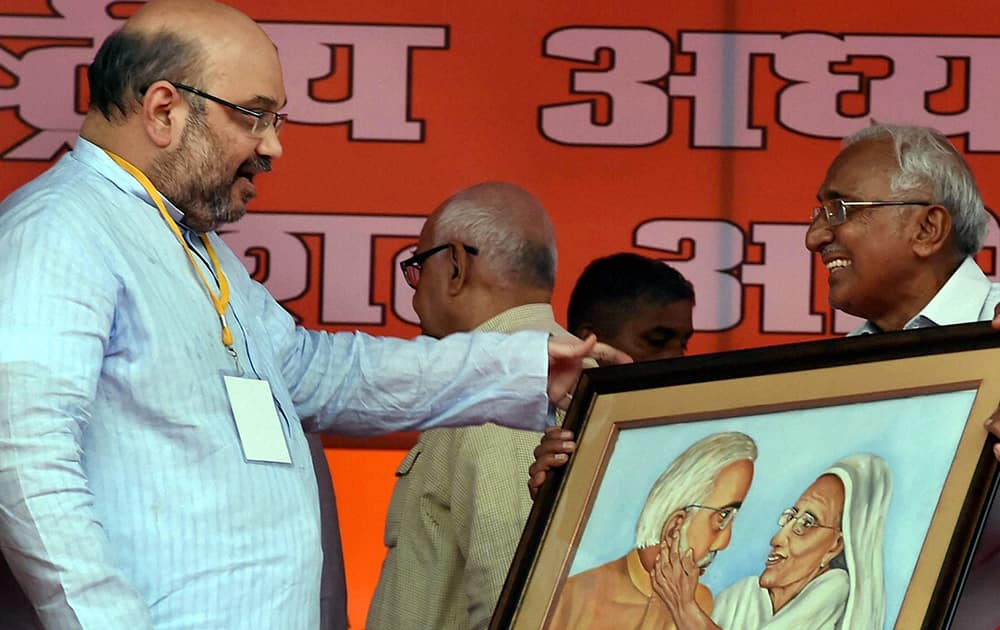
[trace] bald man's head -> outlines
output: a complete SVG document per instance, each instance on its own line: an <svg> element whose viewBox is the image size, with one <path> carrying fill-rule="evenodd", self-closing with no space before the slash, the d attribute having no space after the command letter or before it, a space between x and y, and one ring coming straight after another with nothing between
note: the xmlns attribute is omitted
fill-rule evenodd
<svg viewBox="0 0 1000 630"><path fill-rule="evenodd" d="M128 19L123 29L127 31L155 31L167 25L171 28L180 28L193 32L210 32L215 28L228 24L242 27L258 28L253 20L235 8L213 0L149 0Z"/></svg>
<svg viewBox="0 0 1000 630"><path fill-rule="evenodd" d="M108 120L124 117L139 110L145 91L156 81L163 80L196 86L210 92L216 84L255 72L277 72L280 81L280 68L273 43L254 21L236 9L210 0L151 0L128 19L122 29L108 37L88 71L91 96L91 110L96 109ZM193 108L203 110L204 103L191 98Z"/></svg>
<svg viewBox="0 0 1000 630"><path fill-rule="evenodd" d="M256 176L271 170L271 161L281 156L282 148L277 133L283 118L279 113L286 101L281 68L276 48L261 28L242 12L211 0L151 0L105 41L90 68L91 105L80 136L125 159L144 172L159 192L184 213L183 223L196 230L207 231L242 217L250 200L256 195Z"/></svg>
<svg viewBox="0 0 1000 630"><path fill-rule="evenodd" d="M489 182L468 188L450 197L432 213L421 232L417 249L427 256L420 265L413 298L413 305L425 334L439 337L459 331L470 330L506 310L523 305L549 302L555 281L556 249L553 226L541 204L528 192L510 183Z"/></svg>
<svg viewBox="0 0 1000 630"><path fill-rule="evenodd" d="M557 258L554 228L543 206L533 195L516 185L504 182L486 182L465 189L453 195L440 205L429 218L427 226L432 240L439 242L458 240L468 242L490 253L480 265L490 272L498 284L506 286L524 286L552 290L554 285Z"/></svg>

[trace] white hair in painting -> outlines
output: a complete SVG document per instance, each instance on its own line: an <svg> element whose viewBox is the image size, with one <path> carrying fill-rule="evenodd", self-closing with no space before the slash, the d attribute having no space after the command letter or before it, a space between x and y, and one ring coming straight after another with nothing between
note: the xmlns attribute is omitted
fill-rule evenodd
<svg viewBox="0 0 1000 630"><path fill-rule="evenodd" d="M741 460L755 461L757 454L756 444L749 436L738 432L727 432L712 435L696 442L675 459L655 482L648 495L637 525L636 538L636 548L642 548L658 544L663 526L670 514L691 505L703 502L711 495L716 477L726 466Z"/></svg>

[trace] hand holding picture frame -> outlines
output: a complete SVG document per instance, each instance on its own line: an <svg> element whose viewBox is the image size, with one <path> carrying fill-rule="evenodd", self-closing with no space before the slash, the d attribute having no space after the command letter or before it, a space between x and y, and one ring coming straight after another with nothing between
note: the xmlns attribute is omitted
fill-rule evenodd
<svg viewBox="0 0 1000 630"><path fill-rule="evenodd" d="M971 324L589 370L581 381L564 425L578 435L578 448L565 470L555 471L535 502L491 628L599 628L603 615L612 615L620 628L677 617L670 576L696 575L686 586L697 611L735 627L753 627L755 615L805 618L822 628L821 618L854 619L850 627L947 628L999 474L983 422L1000 402L1000 335L985 324ZM707 440L746 442L713 469L704 453L724 450ZM750 475L721 475L749 465Z"/></svg>

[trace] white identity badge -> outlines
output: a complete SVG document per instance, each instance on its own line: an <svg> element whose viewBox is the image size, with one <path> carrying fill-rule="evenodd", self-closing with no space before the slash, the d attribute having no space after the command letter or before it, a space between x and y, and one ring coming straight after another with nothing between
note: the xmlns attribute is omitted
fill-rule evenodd
<svg viewBox="0 0 1000 630"><path fill-rule="evenodd" d="M268 381L225 375L224 380L245 458L250 461L281 463L291 463L287 442L274 403Z"/></svg>

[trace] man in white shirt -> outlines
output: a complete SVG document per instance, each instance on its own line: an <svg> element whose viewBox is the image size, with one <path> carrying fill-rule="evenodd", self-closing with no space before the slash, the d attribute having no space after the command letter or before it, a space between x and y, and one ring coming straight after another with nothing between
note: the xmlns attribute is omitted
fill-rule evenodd
<svg viewBox="0 0 1000 630"><path fill-rule="evenodd" d="M817 195L821 205L814 209L805 245L820 256L829 270L829 301L834 307L867 320L850 335L865 334L991 320L999 326L1000 284L990 282L972 258L985 238L988 217L973 176L965 160L939 132L923 127L872 125L847 138L842 149L830 167ZM982 627L1000 625L1000 610L993 601L1000 585L1000 510L994 506L976 552L965 592L960 599L955 628L974 622ZM1000 422L991 422L990 430L1000 436ZM993 449L1000 459L1000 449Z"/></svg>
<svg viewBox="0 0 1000 630"><path fill-rule="evenodd" d="M847 138L818 190L818 200L806 238L807 249L820 255L829 272L829 300L833 307L866 320L852 335L992 320L994 327L1000 329L1000 283L991 283L972 258L982 245L989 220L974 178L965 160L942 134L926 127L873 125ZM993 510L975 558L966 597L961 600L957 620L974 618L983 626L1000 624L1000 610L993 601L1000 582L1000 509ZM529 472L532 491L538 490L549 467L563 465L575 445L569 432L555 427L548 429ZM1000 408L986 424L990 431L1000 437ZM1000 444L993 451L1000 460Z"/></svg>

